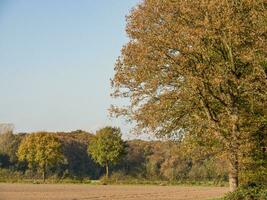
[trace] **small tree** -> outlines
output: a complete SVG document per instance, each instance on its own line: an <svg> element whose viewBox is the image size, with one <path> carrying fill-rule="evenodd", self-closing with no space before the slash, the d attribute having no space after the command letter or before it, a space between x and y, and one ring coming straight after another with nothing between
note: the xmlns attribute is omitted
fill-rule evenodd
<svg viewBox="0 0 267 200"><path fill-rule="evenodd" d="M52 134L44 132L37 132L39 133L34 133L29 135L24 138L20 145L17 153L19 160L25 161L29 162L28 163L29 168L33 168L35 167L39 168L42 172L43 180L45 183L47 168L55 165L58 163L62 162L64 158L62 153L61 150L61 144L58 139L57 137L56 137Z"/></svg>
<svg viewBox="0 0 267 200"><path fill-rule="evenodd" d="M109 166L112 164L117 164L122 157L125 153L125 144L121 137L121 132L119 128L107 127L100 129L92 139L89 144L88 148L88 152L96 162L102 166L105 166L106 170L106 176L108 179L109 173Z"/></svg>

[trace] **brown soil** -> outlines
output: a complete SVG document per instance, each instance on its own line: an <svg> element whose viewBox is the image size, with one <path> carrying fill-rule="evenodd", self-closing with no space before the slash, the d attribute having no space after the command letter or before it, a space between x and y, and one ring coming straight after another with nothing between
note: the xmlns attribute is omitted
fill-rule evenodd
<svg viewBox="0 0 267 200"><path fill-rule="evenodd" d="M10 184L0 183L0 200L197 200L208 199L223 196L228 190L228 188L222 187L206 187L165 186L131 185L87 185L65 184Z"/></svg>

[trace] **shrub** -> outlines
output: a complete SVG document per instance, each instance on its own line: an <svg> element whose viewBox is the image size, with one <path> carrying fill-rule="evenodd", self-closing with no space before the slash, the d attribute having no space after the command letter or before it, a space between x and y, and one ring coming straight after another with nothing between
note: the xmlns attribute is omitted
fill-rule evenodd
<svg viewBox="0 0 267 200"><path fill-rule="evenodd" d="M6 169L1 169L0 167L0 182L15 182L19 180L21 180L21 179L23 176L24 175L20 172L12 170Z"/></svg>
<svg viewBox="0 0 267 200"><path fill-rule="evenodd" d="M228 194L224 199L225 200L267 200L267 187L262 185L252 184L247 184L249 185L242 186L238 189L235 191Z"/></svg>

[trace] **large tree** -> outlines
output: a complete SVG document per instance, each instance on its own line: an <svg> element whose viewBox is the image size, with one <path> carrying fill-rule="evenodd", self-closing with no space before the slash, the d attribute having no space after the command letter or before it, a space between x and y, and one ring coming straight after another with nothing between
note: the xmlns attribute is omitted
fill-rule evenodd
<svg viewBox="0 0 267 200"><path fill-rule="evenodd" d="M48 168L53 166L64 161L64 157L61 150L61 144L59 140L56 136L51 133L41 132L36 132L38 133L33 133L26 136L22 141L20 145L17 153L19 160L23 161L27 161L30 168L37 168L41 170L42 171L43 181L45 182L47 170Z"/></svg>
<svg viewBox="0 0 267 200"><path fill-rule="evenodd" d="M267 6L265 0L195 0L145 0L133 9L127 19L127 31L130 41L122 48L121 55L118 59L115 68L115 75L112 81L114 91L113 96L130 98L130 105L126 107L112 107L112 112L117 115L124 115L135 122L138 130L152 132L158 136L184 136L188 134L195 134L199 137L213 139L222 144L229 161L229 184L232 191L236 189L238 185L240 158L243 154L242 149L249 146L246 142L254 141L251 133L257 133L266 123L267 77L266 73L267 65L267 45L266 41L267 33Z"/></svg>
<svg viewBox="0 0 267 200"><path fill-rule="evenodd" d="M97 131L96 135L93 137L89 143L88 150L88 152L95 161L96 162L102 166L105 166L106 170L106 178L108 178L109 174L109 166L112 165L117 164L125 153L125 143L122 139L121 136L121 132L119 128L107 127L106 127Z"/></svg>

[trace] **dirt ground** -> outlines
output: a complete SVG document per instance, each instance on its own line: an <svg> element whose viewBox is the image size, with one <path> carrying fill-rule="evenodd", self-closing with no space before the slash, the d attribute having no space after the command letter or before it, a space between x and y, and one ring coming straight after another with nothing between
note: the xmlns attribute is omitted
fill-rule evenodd
<svg viewBox="0 0 267 200"><path fill-rule="evenodd" d="M229 190L228 188L222 187L207 187L163 186L139 185L88 185L66 184L44 184L46 185L38 184L10 184L0 183L0 200L196 200L209 199L215 197L219 197Z"/></svg>

